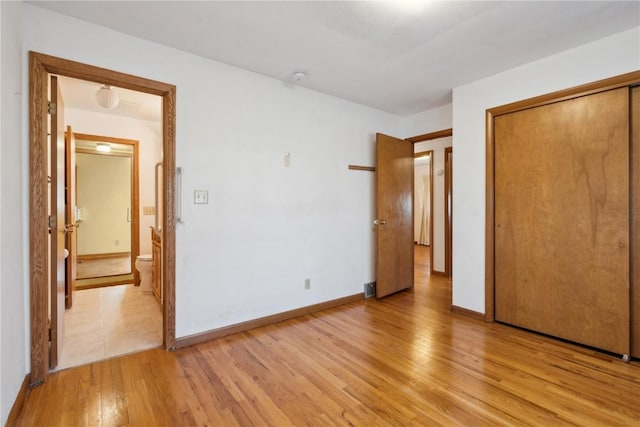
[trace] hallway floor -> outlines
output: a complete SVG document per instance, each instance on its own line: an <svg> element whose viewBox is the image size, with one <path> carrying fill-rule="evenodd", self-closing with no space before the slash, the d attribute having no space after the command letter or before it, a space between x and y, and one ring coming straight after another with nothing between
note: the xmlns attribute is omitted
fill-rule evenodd
<svg viewBox="0 0 640 427"><path fill-rule="evenodd" d="M138 351L158 347L162 345L162 318L161 307L151 293L143 293L140 288L132 285L122 285L76 291L72 308L65 311L63 347L57 370L63 369Z"/></svg>

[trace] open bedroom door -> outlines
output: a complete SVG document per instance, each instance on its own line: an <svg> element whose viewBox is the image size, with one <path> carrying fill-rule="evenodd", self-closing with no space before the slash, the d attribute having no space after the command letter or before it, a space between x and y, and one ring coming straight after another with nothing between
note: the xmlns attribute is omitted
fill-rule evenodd
<svg viewBox="0 0 640 427"><path fill-rule="evenodd" d="M380 298L414 286L413 207L414 175L414 160L413 156L414 148L412 142L377 133L376 138L376 184L377 206L375 225L377 229L376 271L376 297Z"/></svg>

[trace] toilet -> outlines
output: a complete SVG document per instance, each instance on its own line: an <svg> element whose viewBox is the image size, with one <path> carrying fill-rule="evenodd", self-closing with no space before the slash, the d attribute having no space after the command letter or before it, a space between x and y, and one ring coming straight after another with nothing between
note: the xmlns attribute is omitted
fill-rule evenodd
<svg viewBox="0 0 640 427"><path fill-rule="evenodd" d="M140 279L140 291L152 293L152 254L146 254L137 256L135 264L136 269L139 273Z"/></svg>

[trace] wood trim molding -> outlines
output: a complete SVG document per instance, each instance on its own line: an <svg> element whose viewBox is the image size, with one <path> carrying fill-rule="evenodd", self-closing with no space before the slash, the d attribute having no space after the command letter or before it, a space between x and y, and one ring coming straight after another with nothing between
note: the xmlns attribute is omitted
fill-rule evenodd
<svg viewBox="0 0 640 427"><path fill-rule="evenodd" d="M635 71L629 73L581 85L558 91L492 108L488 110L495 116L514 112L575 98L609 90L615 89L640 83L640 71Z"/></svg>
<svg viewBox="0 0 640 427"><path fill-rule="evenodd" d="M27 374L24 379L9 413L8 417L6 421L6 426L10 426L17 425L18 419L21 414L23 408L28 396L30 392L29 382L30 378L30 374Z"/></svg>
<svg viewBox="0 0 640 427"><path fill-rule="evenodd" d="M453 159L449 160L449 154L453 154L453 148L450 146L444 148L444 167L445 171L444 188L444 229L445 245L444 249L445 261L445 277L452 277L452 230L453 226L452 221L453 217L453 201L452 192L453 188L452 177ZM450 196L451 204L448 203L449 197Z"/></svg>
<svg viewBox="0 0 640 427"><path fill-rule="evenodd" d="M176 254L175 245L176 241L175 234L176 225L175 198L176 149L175 144L176 122L176 86L170 85L163 96L163 121L162 125L163 133L163 171L164 205L165 211L163 217L162 257L163 291L163 316L164 320L163 337L163 345L165 349L174 349L176 340L175 333L175 264Z"/></svg>
<svg viewBox="0 0 640 427"><path fill-rule="evenodd" d="M405 138L405 140L415 144L415 143L432 140L447 137L453 136L453 128L448 128L450 129L446 129L433 132L416 136Z"/></svg>
<svg viewBox="0 0 640 427"><path fill-rule="evenodd" d="M128 139L115 137L87 134L75 132L74 133L75 138L86 141L108 142L131 145L136 145L140 142L138 140Z"/></svg>
<svg viewBox="0 0 640 427"><path fill-rule="evenodd" d="M488 111L486 113L486 140L485 191L486 202L485 211L485 317L488 322L493 322L495 318L495 239L495 182L494 170L495 166L494 149L494 121L492 113Z"/></svg>
<svg viewBox="0 0 640 427"><path fill-rule="evenodd" d="M640 70L620 75L527 99L492 108L486 111L486 138L485 147L486 153L485 166L486 172L485 177L486 181L485 232L485 320L492 323L495 319L495 220L495 165L494 161L495 151L494 119L498 116L523 110L609 90L640 84Z"/></svg>
<svg viewBox="0 0 640 427"><path fill-rule="evenodd" d="M46 126L47 114L46 108L47 98L48 74L54 74L111 85L161 96L163 104L162 114L164 166L164 204L165 210L163 235L163 280L165 299L163 317L163 339L166 350L172 348L175 342L175 213L174 202L176 89L173 85L30 51L29 56L29 117L30 223L30 275L31 384L41 384L45 379L48 371L47 294L47 180L46 152L47 130Z"/></svg>
<svg viewBox="0 0 640 427"><path fill-rule="evenodd" d="M176 349L182 348L212 340L233 334L268 325L332 308L364 299L364 293L360 293L292 310L283 312L244 322L180 338L176 340Z"/></svg>
<svg viewBox="0 0 640 427"><path fill-rule="evenodd" d="M434 271L433 267L434 263L433 238L433 232L434 228L433 223L433 208L434 204L433 191L433 165L434 151L432 150L425 151L414 153L414 158L429 156L430 157L429 168L429 207L430 205L429 213L430 217L429 226L429 239L430 255L429 253L430 261L430 274L434 275Z"/></svg>
<svg viewBox="0 0 640 427"><path fill-rule="evenodd" d="M454 314L462 316L467 317L484 322L486 321L485 315L479 312L465 308L454 305L451 305L450 312Z"/></svg>
<svg viewBox="0 0 640 427"><path fill-rule="evenodd" d="M29 59L29 113L30 117L29 132L30 137L29 150L30 212L29 216L30 232L30 318L31 370L30 385L36 385L44 382L48 369L48 304L47 297L48 293L47 254L48 247L47 208L47 113L46 109L47 99L47 80L48 72L40 56L30 52Z"/></svg>
<svg viewBox="0 0 640 427"><path fill-rule="evenodd" d="M348 165L348 169L351 170L370 171L375 172L375 167L365 166L352 165Z"/></svg>
<svg viewBox="0 0 640 427"><path fill-rule="evenodd" d="M139 283L139 274L135 267L135 262L136 258L139 254L140 240L140 235L139 222L140 218L139 205L139 141L137 140L98 135L79 133L74 132L75 141L96 141L121 144L131 146L131 153L118 153L114 152L106 153L98 153L98 152L81 148L76 148L76 152L88 153L94 155L98 154L109 156L126 156L131 158L131 210L131 225L130 229L131 239L131 257L130 262L131 270L134 276L134 283Z"/></svg>

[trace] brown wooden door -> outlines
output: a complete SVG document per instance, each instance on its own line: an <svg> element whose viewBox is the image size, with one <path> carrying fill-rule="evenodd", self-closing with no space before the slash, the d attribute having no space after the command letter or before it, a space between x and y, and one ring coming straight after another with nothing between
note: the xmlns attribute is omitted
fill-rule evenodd
<svg viewBox="0 0 640 427"><path fill-rule="evenodd" d="M65 213L66 247L69 253L66 259L65 292L66 300L65 307L68 309L73 306L73 300L75 292L77 248L76 195L76 181L75 138L71 126L67 126L65 137Z"/></svg>
<svg viewBox="0 0 640 427"><path fill-rule="evenodd" d="M631 299L632 297L631 310L631 332L632 336L631 351L631 355L635 357L640 357L640 87L635 87L631 89L631 151L632 155L631 170L632 214L632 266Z"/></svg>
<svg viewBox="0 0 640 427"><path fill-rule="evenodd" d="M629 105L628 88L623 88L499 116L495 120L495 305L496 320L622 354L629 354Z"/></svg>
<svg viewBox="0 0 640 427"><path fill-rule="evenodd" d="M376 292L376 296L380 298L401 290L413 287L414 271L413 225L413 197L414 173L413 144L407 141L381 134L376 135L376 178L377 212Z"/></svg>
<svg viewBox="0 0 640 427"><path fill-rule="evenodd" d="M64 106L56 75L50 78L50 98L51 102L50 113L51 120L50 145L50 172L51 176L50 189L50 210L52 218L50 225L51 244L50 249L50 335L49 369L56 367L61 353L64 327L65 293L65 260L64 256L65 242L65 170Z"/></svg>

